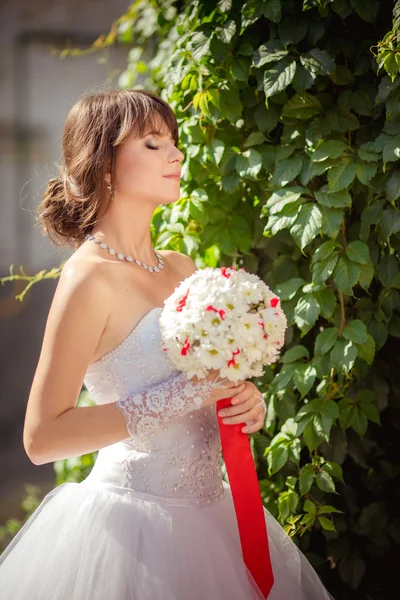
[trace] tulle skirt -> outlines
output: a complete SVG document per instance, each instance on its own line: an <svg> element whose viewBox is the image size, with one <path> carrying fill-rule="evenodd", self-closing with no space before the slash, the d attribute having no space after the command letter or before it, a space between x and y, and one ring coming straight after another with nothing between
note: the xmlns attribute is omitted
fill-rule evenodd
<svg viewBox="0 0 400 600"><path fill-rule="evenodd" d="M127 488L86 480L80 483L64 483L49 492L0 557L0 600L262 600L263 596L243 561L238 530L230 488L226 483L226 496L208 506L170 506L127 493ZM333 600L309 562L270 513L264 508L269 538L271 558L275 581L268 600Z"/></svg>

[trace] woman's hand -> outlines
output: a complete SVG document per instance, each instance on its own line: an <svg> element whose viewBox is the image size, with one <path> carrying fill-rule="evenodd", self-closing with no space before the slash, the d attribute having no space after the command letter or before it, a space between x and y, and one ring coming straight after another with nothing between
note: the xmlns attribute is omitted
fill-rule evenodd
<svg viewBox="0 0 400 600"><path fill-rule="evenodd" d="M265 423L266 405L261 393L250 381L245 381L243 389L233 396L231 402L232 406L219 410L218 415L223 417L223 424L233 424L246 423L246 427L242 428L242 432L247 433L253 433L262 429Z"/></svg>

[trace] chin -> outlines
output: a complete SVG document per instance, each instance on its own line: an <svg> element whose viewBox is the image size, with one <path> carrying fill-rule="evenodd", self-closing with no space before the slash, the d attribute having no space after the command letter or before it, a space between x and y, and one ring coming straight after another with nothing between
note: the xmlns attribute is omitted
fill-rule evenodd
<svg viewBox="0 0 400 600"><path fill-rule="evenodd" d="M179 193L169 197L165 197L160 201L159 199L158 204L169 204L173 202L177 202L181 197L181 194Z"/></svg>

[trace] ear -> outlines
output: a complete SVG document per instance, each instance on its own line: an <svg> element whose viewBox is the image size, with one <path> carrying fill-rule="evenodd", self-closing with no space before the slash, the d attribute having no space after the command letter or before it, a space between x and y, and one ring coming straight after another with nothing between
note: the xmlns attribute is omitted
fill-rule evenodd
<svg viewBox="0 0 400 600"><path fill-rule="evenodd" d="M111 176L110 172L106 172L104 176L104 180L107 186L108 185L111 183Z"/></svg>

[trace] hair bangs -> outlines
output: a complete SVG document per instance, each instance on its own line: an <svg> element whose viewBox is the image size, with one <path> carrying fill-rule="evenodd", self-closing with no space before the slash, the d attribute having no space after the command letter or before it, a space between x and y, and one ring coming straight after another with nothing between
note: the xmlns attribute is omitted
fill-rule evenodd
<svg viewBox="0 0 400 600"><path fill-rule="evenodd" d="M135 90L130 91L126 90L121 96L121 101L119 104L119 117L120 127L113 146L119 146L128 136L132 134L136 137L144 137L147 133L154 132L164 135L170 132L177 146L180 138L176 118L171 108L157 97L152 95L148 92L139 95L135 94Z"/></svg>

